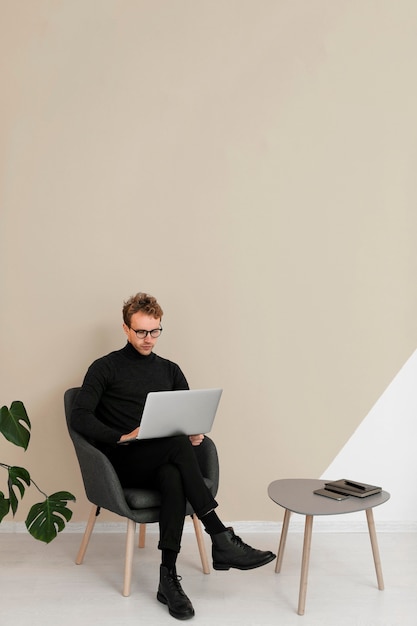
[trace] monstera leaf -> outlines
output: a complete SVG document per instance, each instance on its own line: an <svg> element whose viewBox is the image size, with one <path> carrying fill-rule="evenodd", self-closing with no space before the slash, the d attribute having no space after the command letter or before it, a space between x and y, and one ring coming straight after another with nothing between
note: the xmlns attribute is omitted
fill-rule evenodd
<svg viewBox="0 0 417 626"><path fill-rule="evenodd" d="M5 498L4 493L0 491L0 523L3 519L8 513L10 509L10 500Z"/></svg>
<svg viewBox="0 0 417 626"><path fill-rule="evenodd" d="M29 444L31 424L25 408L21 401L13 401L10 407L4 406L0 408L0 432L4 435L7 440L15 445L22 447L26 450Z"/></svg>
<svg viewBox="0 0 417 626"><path fill-rule="evenodd" d="M13 488L17 488L19 490L21 498L23 498L25 491L25 487L24 483L26 483L26 486L30 486L31 480L29 473L26 469L19 467L12 466L8 468L8 472L9 476L8 481L9 493L9 497L10 505L13 515L15 515L18 505L18 499Z"/></svg>
<svg viewBox="0 0 417 626"><path fill-rule="evenodd" d="M26 520L26 526L30 534L35 538L46 543L50 543L57 535L57 533L63 530L66 523L72 518L72 512L67 506L68 500L75 501L75 497L70 493L66 491L61 491L47 496L44 502L33 505L30 510Z"/></svg>

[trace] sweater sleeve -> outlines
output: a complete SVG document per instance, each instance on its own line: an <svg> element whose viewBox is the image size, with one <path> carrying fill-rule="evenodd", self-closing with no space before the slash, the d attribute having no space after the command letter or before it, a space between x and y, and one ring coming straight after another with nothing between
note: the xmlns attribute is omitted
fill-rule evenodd
<svg viewBox="0 0 417 626"><path fill-rule="evenodd" d="M188 390L189 386L187 380L180 367L176 363L172 363L174 369L173 376L173 390Z"/></svg>
<svg viewBox="0 0 417 626"><path fill-rule="evenodd" d="M74 429L87 438L98 443L111 444L115 444L125 432L122 428L119 430L106 424L96 417L96 410L102 396L112 376L111 368L108 362L103 359L99 359L92 364L88 370L84 379L83 384L79 392L74 405L71 416L71 422Z"/></svg>

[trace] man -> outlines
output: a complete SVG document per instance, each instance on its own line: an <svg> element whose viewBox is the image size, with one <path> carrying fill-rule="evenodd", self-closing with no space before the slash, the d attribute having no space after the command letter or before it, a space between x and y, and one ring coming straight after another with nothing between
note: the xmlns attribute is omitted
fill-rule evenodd
<svg viewBox="0 0 417 626"><path fill-rule="evenodd" d="M123 328L127 338L127 346L95 361L88 370L75 404L71 419L74 428L90 440L105 453L113 464L123 487L155 487L161 492L160 529L159 547L162 555L157 599L168 606L169 613L177 619L188 619L194 615L193 605L182 589L176 566L184 524L186 500L188 500L210 536L212 543L213 568L223 570L234 568L245 570L265 565L276 557L272 552L253 549L234 534L233 529L225 527L215 512L217 505L204 481L192 446L204 445L204 435L180 436L137 441L120 445L137 436L147 394L152 391L181 390L189 388L186 379L178 365L157 355L153 351L162 330L161 322L163 311L156 299L145 293L138 293L125 302L123 308Z"/></svg>

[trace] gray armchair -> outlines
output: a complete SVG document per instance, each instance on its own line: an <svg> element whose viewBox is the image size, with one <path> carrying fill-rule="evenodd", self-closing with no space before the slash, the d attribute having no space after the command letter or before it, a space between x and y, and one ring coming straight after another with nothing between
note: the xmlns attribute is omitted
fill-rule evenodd
<svg viewBox="0 0 417 626"><path fill-rule="evenodd" d="M72 428L70 419L72 407L79 388L70 388L65 392L64 399L65 412L68 429L78 459L87 498L93 504L76 560L76 564L82 564L95 523L102 507L127 519L126 553L123 592L124 596L130 596L134 542L136 524L140 523L139 540L139 547L144 547L145 543L146 524L157 522L159 518L160 494L155 490L135 488L122 488L115 470L106 456ZM214 497L217 493L219 480L219 468L217 452L214 442L206 436L204 440L195 450L205 481ZM192 517L203 570L206 574L210 573L201 524L188 502L186 513Z"/></svg>

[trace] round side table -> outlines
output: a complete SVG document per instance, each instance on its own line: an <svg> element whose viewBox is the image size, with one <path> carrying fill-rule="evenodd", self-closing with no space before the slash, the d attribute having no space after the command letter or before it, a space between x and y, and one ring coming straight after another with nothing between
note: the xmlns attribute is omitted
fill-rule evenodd
<svg viewBox="0 0 417 626"><path fill-rule="evenodd" d="M365 511L367 520L375 566L378 586L380 590L384 590L384 585L376 533L373 515L373 508L382 504L390 498L390 493L383 491L377 494L361 498L352 496L347 499L338 501L329 498L314 494L314 490L324 487L325 481L313 479L284 479L272 481L268 488L268 495L276 503L285 509L284 518L279 546L275 571L279 573L281 568L291 513L301 514L306 516L300 583L298 610L298 615L304 615L308 577L308 572L312 533L313 519L315 515L330 515L343 514L361 511Z"/></svg>

